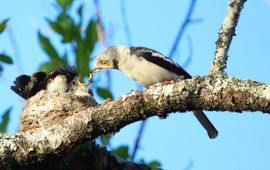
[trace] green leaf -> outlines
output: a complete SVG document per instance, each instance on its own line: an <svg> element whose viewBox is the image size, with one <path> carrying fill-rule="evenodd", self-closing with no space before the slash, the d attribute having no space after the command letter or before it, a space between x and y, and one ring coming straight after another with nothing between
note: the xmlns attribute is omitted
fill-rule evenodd
<svg viewBox="0 0 270 170"><path fill-rule="evenodd" d="M77 40L77 46L75 47L76 61L76 65L81 74L81 76L82 78L88 75L89 75L90 71L89 67L90 57L90 53L87 52L87 48L84 43L84 42L79 40L78 38Z"/></svg>
<svg viewBox="0 0 270 170"><path fill-rule="evenodd" d="M128 152L128 146L121 146L111 151L112 153L120 157L120 158L127 159L129 157Z"/></svg>
<svg viewBox="0 0 270 170"><path fill-rule="evenodd" d="M50 62L47 62L40 65L39 70L48 73L55 70L64 65L67 65L68 64L65 57L64 58L60 58L56 60L55 59L51 59Z"/></svg>
<svg viewBox="0 0 270 170"><path fill-rule="evenodd" d="M77 39L76 38L77 43L76 50L75 48L76 56L76 63L77 67L80 71L82 76L83 77L87 76L89 73L90 72L89 67L90 56L93 50L94 46L97 41L97 33L96 29L95 22L96 21L92 20L88 23L88 25L85 32L85 37L83 40Z"/></svg>
<svg viewBox="0 0 270 170"><path fill-rule="evenodd" d="M85 5L81 4L78 9L77 12L77 13L79 17L79 21L78 25L79 29L81 29L83 20L83 6Z"/></svg>
<svg viewBox="0 0 270 170"><path fill-rule="evenodd" d="M60 58L56 50L53 46L48 38L41 34L40 30L38 33L38 35L40 44L43 49L51 59L58 59Z"/></svg>
<svg viewBox="0 0 270 170"><path fill-rule="evenodd" d="M62 57L63 62L66 64L68 64L68 56L67 51L65 51L63 56Z"/></svg>
<svg viewBox="0 0 270 170"><path fill-rule="evenodd" d="M63 27L57 22L54 22L47 19L47 21L52 29L57 33L63 36L65 35L65 31Z"/></svg>
<svg viewBox="0 0 270 170"><path fill-rule="evenodd" d="M39 70L44 72L48 73L56 69L55 68L51 63L43 63L42 65L41 63Z"/></svg>
<svg viewBox="0 0 270 170"><path fill-rule="evenodd" d="M5 30L7 23L9 19L6 19L0 23L0 33L1 33Z"/></svg>
<svg viewBox="0 0 270 170"><path fill-rule="evenodd" d="M83 8L83 4L81 4L78 9L77 11L77 15L78 14L80 18L82 18Z"/></svg>
<svg viewBox="0 0 270 170"><path fill-rule="evenodd" d="M0 61L1 61L8 64L12 64L13 62L12 58L4 54L0 54Z"/></svg>
<svg viewBox="0 0 270 170"><path fill-rule="evenodd" d="M113 135L107 134L109 135L104 135L100 137L100 140L103 146L107 146L109 143L112 136Z"/></svg>
<svg viewBox="0 0 270 170"><path fill-rule="evenodd" d="M68 15L61 13L63 14L59 15L55 23L54 27L58 27L56 28L58 29L54 28L56 32L60 34L62 37L62 41L63 43L67 43L73 41L76 37L80 36L80 28L75 25L75 22L73 18Z"/></svg>
<svg viewBox="0 0 270 170"><path fill-rule="evenodd" d="M87 26L85 34L86 34L85 40L87 45L90 52L92 52L93 49L95 44L96 43L98 39L97 32L96 21L92 20L88 23L88 26Z"/></svg>
<svg viewBox="0 0 270 170"><path fill-rule="evenodd" d="M7 129L8 124L10 116L10 113L12 109L12 107L11 107L7 109L2 116L2 122L0 124L0 132L4 132L5 133Z"/></svg>
<svg viewBox="0 0 270 170"><path fill-rule="evenodd" d="M152 168L160 168L161 167L161 163L157 161L152 161L146 165L150 166Z"/></svg>
<svg viewBox="0 0 270 170"><path fill-rule="evenodd" d="M1 64L0 67L0 77L2 72L3 72L3 68Z"/></svg>
<svg viewBox="0 0 270 170"><path fill-rule="evenodd" d="M64 12L67 11L72 4L73 2L73 0L56 0L57 4L61 7Z"/></svg>
<svg viewBox="0 0 270 170"><path fill-rule="evenodd" d="M97 93L101 98L106 99L108 98L113 99L112 93L108 90L109 89L97 87L96 92L97 90Z"/></svg>

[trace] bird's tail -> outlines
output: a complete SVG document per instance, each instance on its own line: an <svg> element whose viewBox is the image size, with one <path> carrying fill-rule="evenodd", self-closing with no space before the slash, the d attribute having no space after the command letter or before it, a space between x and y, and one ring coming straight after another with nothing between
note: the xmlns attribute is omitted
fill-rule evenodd
<svg viewBox="0 0 270 170"><path fill-rule="evenodd" d="M205 129L207 132L209 137L212 139L218 136L218 132L214 126L207 117L204 113L203 111L199 110L194 110L193 112L195 116L201 124Z"/></svg>
<svg viewBox="0 0 270 170"><path fill-rule="evenodd" d="M25 99L27 99L33 96L38 92L44 88L44 81L46 77L46 73L41 71L35 73L31 76L26 75L22 75L16 78L14 82L13 81L14 85L11 86L11 89L20 96L24 98Z"/></svg>

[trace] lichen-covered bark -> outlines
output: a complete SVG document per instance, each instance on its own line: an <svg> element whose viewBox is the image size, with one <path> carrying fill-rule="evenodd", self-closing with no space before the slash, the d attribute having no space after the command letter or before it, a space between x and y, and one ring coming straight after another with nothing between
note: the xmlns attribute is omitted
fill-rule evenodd
<svg viewBox="0 0 270 170"><path fill-rule="evenodd" d="M222 79L208 76L204 77L194 77L194 78L167 85L157 84L144 91L133 91L113 101L108 101L100 105L93 107L95 104L89 100L84 98L76 97L71 93L58 94L42 91L35 96L28 100L23 111L21 123L21 132L15 135L2 135L0 139L0 166L14 165L25 166L37 160L41 161L51 155L62 155L70 151L75 147L88 141L92 140L101 135L118 132L123 127L131 123L153 116L159 116L164 118L172 112L193 110L197 109L223 111L258 111L270 113L270 85L264 84L249 80L241 80L233 78ZM15 161L17 164L10 164Z"/></svg>
<svg viewBox="0 0 270 170"><path fill-rule="evenodd" d="M235 34L235 29L237 25L239 19L240 13L243 7L246 0L230 0L229 6L228 7L227 16L226 16L222 25L219 32L219 36L216 42L216 47L215 56L212 62L212 65L209 71L209 75L210 74L218 76L225 76L226 78L226 72L224 72L225 67L226 69L227 59L227 55L232 39Z"/></svg>
<svg viewBox="0 0 270 170"><path fill-rule="evenodd" d="M62 93L51 93L44 90L26 101L20 120L20 128L19 133L12 135L0 135L0 170L9 169L25 169L29 170L42 169L47 169L72 170L76 169L80 170L89 169L101 170L106 169L147 169L151 169L150 167L122 160L112 155L103 148L98 147L93 143L89 143L94 137L94 131L96 124L92 122L92 113L88 110L98 104L90 96L75 96L72 92Z"/></svg>

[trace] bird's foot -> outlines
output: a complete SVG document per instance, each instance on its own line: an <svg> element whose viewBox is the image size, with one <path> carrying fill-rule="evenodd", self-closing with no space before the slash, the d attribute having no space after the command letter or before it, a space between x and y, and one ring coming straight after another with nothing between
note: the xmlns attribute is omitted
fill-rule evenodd
<svg viewBox="0 0 270 170"><path fill-rule="evenodd" d="M173 84L175 82L172 80L164 80L163 83L165 85Z"/></svg>

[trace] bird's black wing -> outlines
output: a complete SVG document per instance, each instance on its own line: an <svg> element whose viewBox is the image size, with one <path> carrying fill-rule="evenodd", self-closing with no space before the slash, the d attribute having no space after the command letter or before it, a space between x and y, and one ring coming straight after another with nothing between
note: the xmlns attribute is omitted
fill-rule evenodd
<svg viewBox="0 0 270 170"><path fill-rule="evenodd" d="M168 58L162 54L152 49L144 47L130 47L130 53L131 55L135 55L143 58L148 61L157 65L178 75L184 76L185 79L192 78L192 76L188 73L180 66L172 60Z"/></svg>
<svg viewBox="0 0 270 170"><path fill-rule="evenodd" d="M14 85L10 88L17 94L25 99L27 99L35 95L36 93L45 88L45 79L47 75L45 72L37 72L30 76L26 75L22 75L16 78L14 82L13 81Z"/></svg>
<svg viewBox="0 0 270 170"><path fill-rule="evenodd" d="M79 76L79 72L78 71L75 67L66 65L63 66L56 70L52 72L48 75L46 79L46 83L48 83L57 76L60 75L65 75L67 78L67 83L70 83L74 78L75 80L75 77Z"/></svg>

